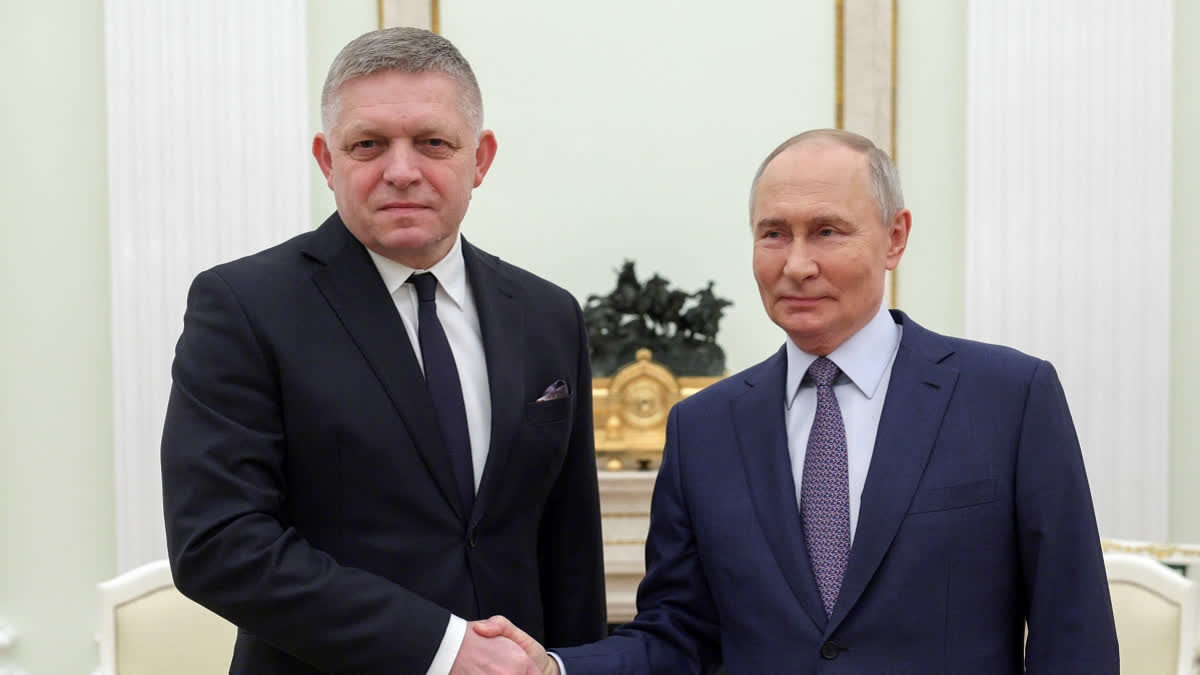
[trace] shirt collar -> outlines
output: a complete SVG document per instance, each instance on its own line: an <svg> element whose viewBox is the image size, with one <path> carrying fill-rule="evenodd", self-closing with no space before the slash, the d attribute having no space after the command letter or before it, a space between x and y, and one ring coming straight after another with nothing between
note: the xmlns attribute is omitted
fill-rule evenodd
<svg viewBox="0 0 1200 675"><path fill-rule="evenodd" d="M899 344L900 338L900 327L895 323L886 307L882 307L870 322L827 356L869 400L874 397L889 363ZM785 393L785 404L790 410L804 376L811 365L818 357L802 351L789 339L786 344L787 350L787 387Z"/></svg>
<svg viewBox="0 0 1200 675"><path fill-rule="evenodd" d="M385 257L371 250L367 249L389 293L393 295L404 285L409 277L416 272L432 272L440 285L460 310L464 307L467 285L465 263L462 251L462 235L457 235L452 249L440 260L427 270L420 270L412 268Z"/></svg>

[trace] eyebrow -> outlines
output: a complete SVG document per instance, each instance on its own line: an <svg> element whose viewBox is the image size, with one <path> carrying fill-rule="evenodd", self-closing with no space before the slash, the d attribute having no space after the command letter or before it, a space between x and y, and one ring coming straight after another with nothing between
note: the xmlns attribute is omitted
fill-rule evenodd
<svg viewBox="0 0 1200 675"><path fill-rule="evenodd" d="M769 218L764 218L758 221L754 225L754 229L758 230L771 227L787 226L787 222L783 218L771 217Z"/></svg>
<svg viewBox="0 0 1200 675"><path fill-rule="evenodd" d="M452 140L453 131L435 122L430 122L406 131L405 134L417 138L432 136L445 137ZM383 131L378 125L369 121L358 120L350 123L342 129L342 134L347 136L358 134L378 136L388 136L387 132Z"/></svg>
<svg viewBox="0 0 1200 675"><path fill-rule="evenodd" d="M838 215L828 213L816 215L805 222L818 227L847 225L848 221ZM768 217L757 221L754 225L754 229L757 230L774 227L785 227L789 226L788 220L778 217Z"/></svg>
<svg viewBox="0 0 1200 675"><path fill-rule="evenodd" d="M835 214L821 214L812 218L810 222L817 226L836 225L845 225L849 223L843 218Z"/></svg>
<svg viewBox="0 0 1200 675"><path fill-rule="evenodd" d="M355 121L342 128L341 132L344 136L348 136L357 134L374 135L380 135L378 128L373 124L361 121Z"/></svg>

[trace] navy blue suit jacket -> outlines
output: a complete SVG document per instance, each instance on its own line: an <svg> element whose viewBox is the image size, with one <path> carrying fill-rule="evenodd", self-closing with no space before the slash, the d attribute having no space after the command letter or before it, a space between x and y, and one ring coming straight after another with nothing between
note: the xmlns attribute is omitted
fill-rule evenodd
<svg viewBox="0 0 1200 675"><path fill-rule="evenodd" d="M231 673L425 673L440 643L451 611L468 620L504 613L547 641L578 644L601 638L606 633L601 544L586 333L578 305L568 292L462 242L466 271L479 313L492 405L491 445L473 509L464 511L418 362L395 305L368 254L335 214L319 228L261 253L205 271L193 283L173 368L173 383L162 442L162 471L168 552L179 590L239 626ZM568 383L569 397L539 403L546 386L560 379Z"/></svg>
<svg viewBox="0 0 1200 675"><path fill-rule="evenodd" d="M689 673L723 662L728 673L963 674L1068 673L1117 674L1117 642L1096 523L1078 442L1062 390L1052 365L1010 349L936 335L893 310L903 332L880 422L844 581L832 616L825 615L809 563L787 447L784 411L786 356L784 351L681 402L670 413L666 446L655 489L646 551L647 575L639 588L637 618L602 643L558 651L570 675L598 673ZM1029 627L1028 648L1022 649L1026 619Z"/></svg>

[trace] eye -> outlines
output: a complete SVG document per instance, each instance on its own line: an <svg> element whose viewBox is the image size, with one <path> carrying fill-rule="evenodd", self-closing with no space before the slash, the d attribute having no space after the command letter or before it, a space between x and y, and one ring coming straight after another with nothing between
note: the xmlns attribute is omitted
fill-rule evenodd
<svg viewBox="0 0 1200 675"><path fill-rule="evenodd" d="M819 234L823 237L827 237L831 236L835 234L835 230L831 227L824 227L819 230Z"/></svg>
<svg viewBox="0 0 1200 675"><path fill-rule="evenodd" d="M385 143L379 139L359 139L349 144L347 152L353 159L366 160L371 159L379 155L385 149Z"/></svg>
<svg viewBox="0 0 1200 675"><path fill-rule="evenodd" d="M777 246L786 243L790 235L787 231L779 229L768 229L762 231L758 238L764 245Z"/></svg>
<svg viewBox="0 0 1200 675"><path fill-rule="evenodd" d="M439 137L427 137L420 140L425 152L430 156L436 158L443 158L448 157L455 152L456 148L449 140Z"/></svg>

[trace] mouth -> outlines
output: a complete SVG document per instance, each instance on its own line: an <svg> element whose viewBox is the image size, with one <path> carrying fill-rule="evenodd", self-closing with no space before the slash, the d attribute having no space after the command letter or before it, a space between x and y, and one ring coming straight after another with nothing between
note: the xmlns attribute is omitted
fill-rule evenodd
<svg viewBox="0 0 1200 675"><path fill-rule="evenodd" d="M778 302L789 307L800 309L813 307L819 304L826 297L822 296L793 296L789 295L780 297Z"/></svg>
<svg viewBox="0 0 1200 675"><path fill-rule="evenodd" d="M422 210L430 208L422 204L411 202L390 202L379 207L380 211L400 212Z"/></svg>

